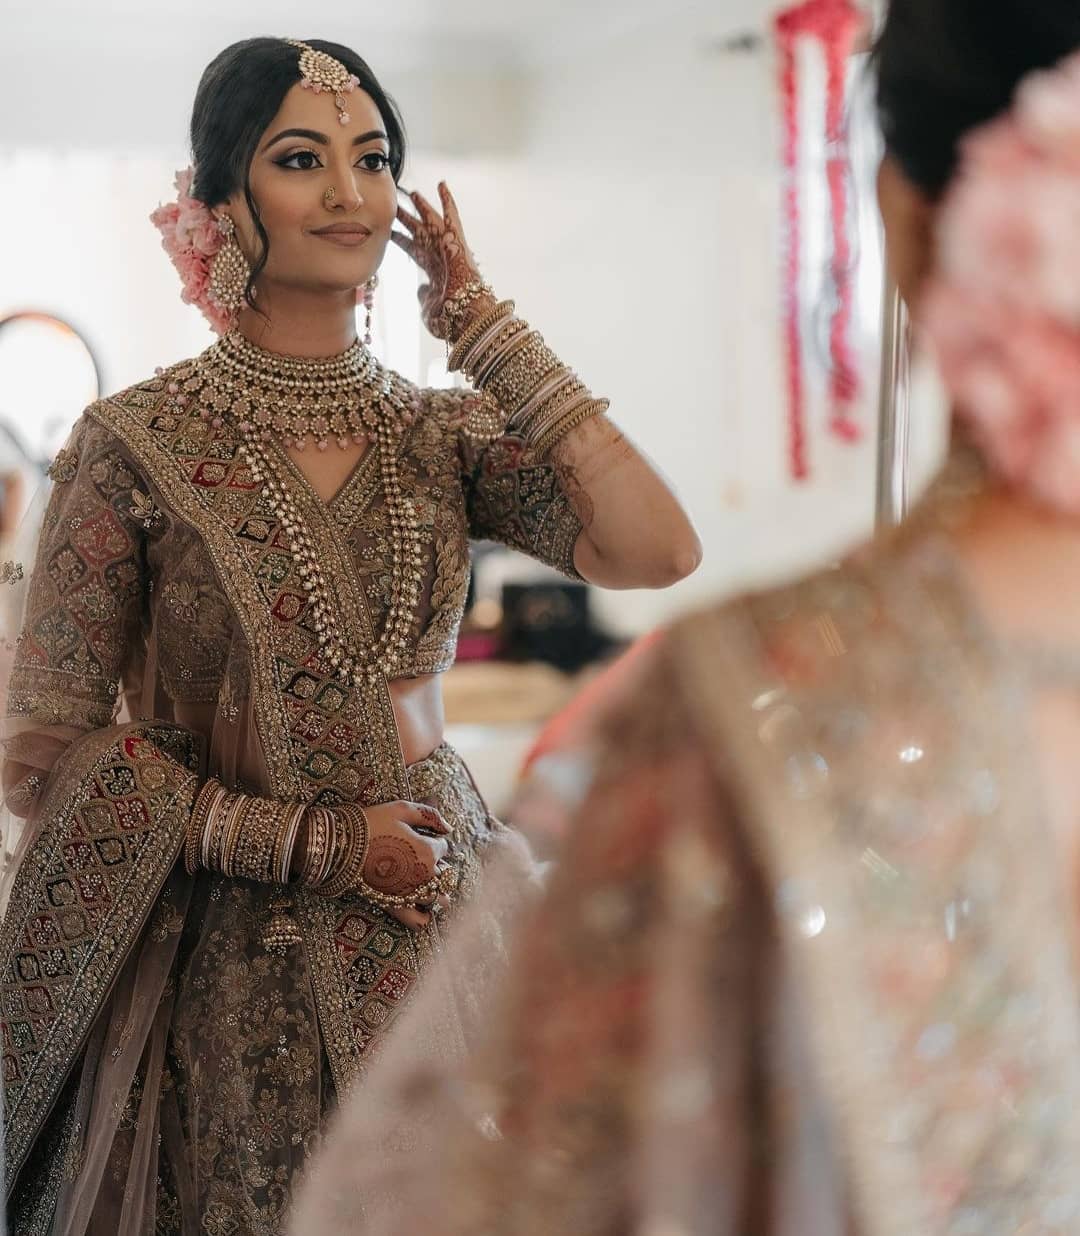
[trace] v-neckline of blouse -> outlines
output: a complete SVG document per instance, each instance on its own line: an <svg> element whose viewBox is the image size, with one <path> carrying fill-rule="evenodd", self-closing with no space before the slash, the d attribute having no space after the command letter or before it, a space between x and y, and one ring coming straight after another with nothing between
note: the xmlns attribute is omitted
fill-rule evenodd
<svg viewBox="0 0 1080 1236"><path fill-rule="evenodd" d="M367 479L374 459L379 451L375 439L370 439L368 446L332 496L326 499L322 496L300 466L284 447L277 441L272 442L272 448L284 462L291 476L303 487L310 499L329 515L333 515L347 502L349 498Z"/></svg>

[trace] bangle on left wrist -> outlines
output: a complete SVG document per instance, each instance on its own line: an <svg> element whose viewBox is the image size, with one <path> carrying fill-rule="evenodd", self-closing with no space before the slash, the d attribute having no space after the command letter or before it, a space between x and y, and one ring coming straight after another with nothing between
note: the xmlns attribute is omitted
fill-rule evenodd
<svg viewBox="0 0 1080 1236"><path fill-rule="evenodd" d="M449 342L455 342L477 316L486 313L496 302L493 290L485 280L477 278L467 283L445 302L440 316L445 336Z"/></svg>

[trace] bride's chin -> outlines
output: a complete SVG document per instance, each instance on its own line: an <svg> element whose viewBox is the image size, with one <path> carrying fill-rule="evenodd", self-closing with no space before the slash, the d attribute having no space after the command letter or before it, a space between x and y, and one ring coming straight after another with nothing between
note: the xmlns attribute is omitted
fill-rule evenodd
<svg viewBox="0 0 1080 1236"><path fill-rule="evenodd" d="M370 276L365 274L353 280L350 276L349 281L335 280L331 282L322 280L300 279L291 282L287 285L291 290L311 295L335 299L339 297L352 301L357 298L362 287Z"/></svg>

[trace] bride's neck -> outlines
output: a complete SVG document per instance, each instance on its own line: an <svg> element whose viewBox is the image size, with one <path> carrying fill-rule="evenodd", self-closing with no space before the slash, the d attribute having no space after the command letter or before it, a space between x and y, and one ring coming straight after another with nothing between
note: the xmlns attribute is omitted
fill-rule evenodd
<svg viewBox="0 0 1080 1236"><path fill-rule="evenodd" d="M965 526L956 532L956 544L992 625L999 631L1044 640L1062 647L1080 645L1080 521L1044 509L1001 490L991 490L979 497Z"/></svg>
<svg viewBox="0 0 1080 1236"><path fill-rule="evenodd" d="M257 311L246 306L238 316L237 329L252 343L265 350L285 355L316 358L336 356L348 349L357 337L354 291L338 292L290 288L284 289L270 287L259 291Z"/></svg>

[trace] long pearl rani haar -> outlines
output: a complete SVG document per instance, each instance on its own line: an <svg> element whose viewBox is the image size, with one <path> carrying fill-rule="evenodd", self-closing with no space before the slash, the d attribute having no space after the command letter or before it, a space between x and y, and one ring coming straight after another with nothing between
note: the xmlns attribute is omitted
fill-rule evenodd
<svg viewBox="0 0 1080 1236"><path fill-rule="evenodd" d="M195 361L192 376L169 386L169 399L180 407L198 407L200 417L216 429L231 424L242 436L241 452L255 481L264 485L274 514L285 531L298 564L298 573L310 603L317 640L334 672L356 686L368 685L399 670L419 599L422 577L420 536L414 506L401 485L397 462L399 436L414 419L413 405L402 378L383 368L359 341L338 357L316 360L283 356L261 350L235 331L222 337ZM302 451L310 439L320 451L334 444L344 450L369 438L377 454L392 543L391 599L385 627L371 646L357 650L347 645L334 624L330 590L312 538L290 492L285 468L265 447L274 439Z"/></svg>

